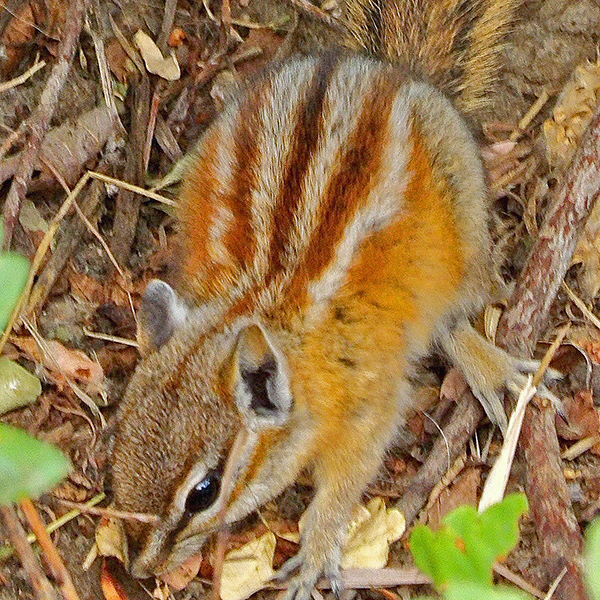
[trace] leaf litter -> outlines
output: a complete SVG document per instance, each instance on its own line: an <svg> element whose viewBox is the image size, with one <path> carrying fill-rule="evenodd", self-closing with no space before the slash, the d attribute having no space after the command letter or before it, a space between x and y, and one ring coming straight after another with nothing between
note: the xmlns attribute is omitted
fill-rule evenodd
<svg viewBox="0 0 600 600"><path fill-rule="evenodd" d="M42 400L8 414L6 419L43 436L56 432L57 441L74 436L66 446L76 470L62 490L84 500L104 486L109 451L102 437L90 446L90 424L78 414L62 412L66 400L74 401L67 378L93 396L105 395L108 407L100 409L114 428L114 410L136 357L117 342L87 337L83 329L134 339L132 305L136 307L148 279L167 276L175 227L171 217L148 202L141 206L129 263L121 265L128 279L119 281L103 247L87 230L45 292L47 301L34 309L44 326L41 336L54 358L47 356L26 329L17 326L10 338L10 357L43 376ZM252 74L287 47L309 43L289 35L296 17L288 4L256 0L232 4L234 29L243 40L223 49L220 41L218 9L208 16L201 3L180 3L166 47L159 44L162 14L154 8L124 1L115 22L133 51L136 31L144 31L168 68L179 67L179 76L169 79L176 71L151 76L150 84L159 99L156 128L152 134L147 122L139 124L141 139L162 140L149 146L149 173L156 178L164 176L172 165L163 148L171 148L172 156L189 148L224 102L228 85ZM485 150L495 196L494 233L498 242L498 269L508 278L519 269L561 169L565 168L598 96L598 64L589 60L573 64L568 72L574 73L570 83L550 68L543 84L550 91L549 98L524 128L513 122L486 121L487 143ZM103 42L107 54L102 59L84 39L40 155L21 221L25 232L16 232L13 247L30 257L62 201L57 171L71 187L87 167L96 167L99 156L107 175L124 180L123 142L118 123L98 100L108 88L101 82L96 64L103 61L114 76L111 92L121 120L131 134L132 91L139 88L137 64L128 55L114 30L102 19L92 25L94 35ZM11 53L1 66L6 77L17 77L33 63L32 46L51 68L66 13L66 0L45 3L23 2L0 37ZM568 374L577 362L571 357L562 367L567 376L559 385L569 424L556 423L564 450L598 435L598 412L594 384ZM386 459L389 468L372 487L392 504L402 493L438 431L426 419L407 432L409 447ZM480 491L480 480L499 452L498 441L490 441L487 456L471 448L435 504L428 508L431 523L457 503L475 503ZM10 177L24 147L20 125L39 99L48 66L10 92L12 113L7 113L6 147L0 165L3 181ZM599 310L598 217L593 215L576 253L568 281L592 315ZM563 296L556 305L547 337L567 320L577 324L568 341L576 343L588 360L592 374L599 363L600 334L577 302ZM583 490L575 502L576 512L588 519L600 499L596 442L575 459L571 485ZM103 198L86 217L112 248L112 228L119 210L118 191L104 193ZM69 317L74 327L54 328L42 315L67 298L82 308L83 317ZM84 598L100 598L99 587L111 578L96 563L93 587L74 560L69 564ZM88 549L94 535L88 517L80 517L60 534L59 547L75 540ZM522 80L528 104L511 113L520 116L542 96L523 69ZM276 535L275 561L288 559L298 547ZM526 539L509 564L517 571L533 559L525 553L530 540ZM446 383L449 407L462 393L459 382ZM401 543L392 547L392 564L404 564L407 558ZM23 586L12 578L17 563L4 565L15 596ZM293 530L300 514L295 507L283 521ZM61 223L68 234L78 217L70 213ZM199 571L210 573L211 554L203 556ZM78 408L99 429L99 424L89 408ZM197 563L181 581L171 582L175 589L195 573ZM548 36L543 10L534 15ZM317 23L301 19L304 29L318 29ZM51 497L44 501L55 511L62 511ZM280 502L272 508L283 513L291 509ZM258 529L257 539L269 540L268 532ZM555 38L564 41L566 33L556 28ZM571 45L588 43L573 34ZM307 494L302 487L297 496L305 503ZM588 38L600 29L591 23ZM484 428L480 439L493 439ZM57 247L49 245L48 256L57 252ZM369 534L381 541L387 534ZM83 76L88 88L78 88ZM433 377L432 389L441 384ZM85 190L77 203L86 201ZM25 85L30 92L24 102Z"/></svg>

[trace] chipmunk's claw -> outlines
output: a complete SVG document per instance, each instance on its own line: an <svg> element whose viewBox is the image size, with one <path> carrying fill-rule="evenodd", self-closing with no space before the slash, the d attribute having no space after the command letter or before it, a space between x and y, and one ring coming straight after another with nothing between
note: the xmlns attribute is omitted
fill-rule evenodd
<svg viewBox="0 0 600 600"><path fill-rule="evenodd" d="M282 581L289 578L287 590L284 596L283 600L310 600L314 589L322 575L328 581L335 596L339 598L343 588L341 576L339 568L331 565L323 569L319 569L308 564L304 559L302 550L300 550L297 555L287 560L274 575L273 580L278 581ZM299 571L297 574L290 577L295 571Z"/></svg>

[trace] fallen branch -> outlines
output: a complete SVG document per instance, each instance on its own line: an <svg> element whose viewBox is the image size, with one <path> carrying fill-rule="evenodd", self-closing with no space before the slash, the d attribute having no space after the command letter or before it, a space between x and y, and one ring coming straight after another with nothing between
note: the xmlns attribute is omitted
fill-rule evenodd
<svg viewBox="0 0 600 600"><path fill-rule="evenodd" d="M507 308L499 324L498 342L513 354L525 357L531 356L536 343L546 326L551 306L569 266L580 233L600 193L600 106L599 104L568 170L556 191L554 201L536 242L518 279ZM562 468L552 406L543 405L536 407L530 406L526 412L520 444L524 454L527 473L526 490L543 551L541 558L548 585L566 566L567 572L555 591L555 600L582 600L586 598L579 565L582 543L581 534L572 507Z"/></svg>

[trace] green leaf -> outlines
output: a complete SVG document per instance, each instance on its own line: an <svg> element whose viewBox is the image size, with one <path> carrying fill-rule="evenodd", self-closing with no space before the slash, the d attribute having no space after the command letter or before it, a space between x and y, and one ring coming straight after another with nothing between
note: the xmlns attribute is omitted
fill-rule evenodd
<svg viewBox="0 0 600 600"><path fill-rule="evenodd" d="M469 582L467 583L457 583L450 586L444 595L444 600L532 600L531 596L519 591L501 586L491 586Z"/></svg>
<svg viewBox="0 0 600 600"><path fill-rule="evenodd" d="M37 399L42 390L40 380L17 363L8 359L7 357L0 357L0 415L33 402Z"/></svg>
<svg viewBox="0 0 600 600"><path fill-rule="evenodd" d="M71 468L70 461L55 447L32 437L22 430L0 423L0 505L6 505L20 500L25 497L35 498L57 485L67 474Z"/></svg>
<svg viewBox="0 0 600 600"><path fill-rule="evenodd" d="M527 511L527 498L521 494L508 495L501 503L492 506L480 515L473 507L467 506L458 507L444 518L442 527L434 533L428 527L420 526L415 528L410 537L410 547L417 567L432 578L436 587L442 591L457 582L471 582L490 587L492 583L492 568L495 561L510 550L518 541L518 518Z"/></svg>
<svg viewBox="0 0 600 600"><path fill-rule="evenodd" d="M586 529L585 562L585 578L592 600L600 600L600 518L596 518Z"/></svg>
<svg viewBox="0 0 600 600"><path fill-rule="evenodd" d="M0 333L4 330L7 324L11 314L25 286L30 268L29 261L24 257L11 252L0 253ZM0 246L3 238L3 232L0 226Z"/></svg>

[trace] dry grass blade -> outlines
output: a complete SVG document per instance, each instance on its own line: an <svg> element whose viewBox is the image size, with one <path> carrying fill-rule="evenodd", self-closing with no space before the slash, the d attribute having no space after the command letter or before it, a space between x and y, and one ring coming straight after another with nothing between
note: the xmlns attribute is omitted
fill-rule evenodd
<svg viewBox="0 0 600 600"><path fill-rule="evenodd" d="M144 513L136 513L116 510L111 508L105 508L92 506L88 503L83 504L61 499L58 499L59 502L84 514L89 514L104 517L136 521L144 523L155 523L161 519L157 516Z"/></svg>
<svg viewBox="0 0 600 600"><path fill-rule="evenodd" d="M522 390L519 396L516 407L511 415L501 452L490 472L483 490L478 508L479 512L483 512L488 507L502 500L506 489L525 413L526 407L535 394L544 374L555 354L570 328L568 323L558 334L540 362L540 366L534 377L530 377L526 385Z"/></svg>
<svg viewBox="0 0 600 600"><path fill-rule="evenodd" d="M157 193L109 176L93 171L89 171L88 174L91 178L97 179L106 183L111 184L126 190L156 201L169 206L176 207L178 203Z"/></svg>

